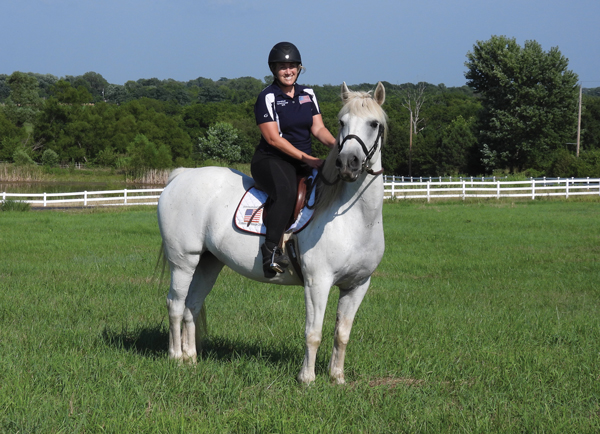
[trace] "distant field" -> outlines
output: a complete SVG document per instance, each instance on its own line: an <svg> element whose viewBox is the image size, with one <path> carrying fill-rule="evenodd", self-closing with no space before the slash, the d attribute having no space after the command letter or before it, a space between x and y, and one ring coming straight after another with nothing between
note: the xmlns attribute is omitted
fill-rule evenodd
<svg viewBox="0 0 600 434"><path fill-rule="evenodd" d="M197 366L181 366L167 359L168 334L165 301L168 283L152 278L160 241L154 208L70 211L0 212L0 432L375 432L521 432L592 433L600 430L600 201L502 201L425 203L405 200L384 205L386 253L356 318L346 361L347 386L330 385L326 371L331 351L337 289L332 290L324 330L324 342L318 356L316 383L309 387L298 385L295 379L303 358L304 301L302 288L257 284L225 270L207 301L210 334Z"/></svg>

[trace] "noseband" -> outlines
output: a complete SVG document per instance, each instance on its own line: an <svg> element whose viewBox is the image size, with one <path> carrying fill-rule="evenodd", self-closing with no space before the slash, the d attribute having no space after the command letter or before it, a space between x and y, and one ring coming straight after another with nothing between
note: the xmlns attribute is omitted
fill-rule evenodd
<svg viewBox="0 0 600 434"><path fill-rule="evenodd" d="M347 135L338 146L338 154L342 152L343 147L347 140L355 139L361 146L365 155L361 167L361 173L366 170L368 174L374 175L378 175L383 173L383 169L376 172L366 166L373 156L377 149L379 141L381 140L384 132L384 125L380 123L379 125L378 134L371 148L369 150L364 142L359 136L352 134Z"/></svg>

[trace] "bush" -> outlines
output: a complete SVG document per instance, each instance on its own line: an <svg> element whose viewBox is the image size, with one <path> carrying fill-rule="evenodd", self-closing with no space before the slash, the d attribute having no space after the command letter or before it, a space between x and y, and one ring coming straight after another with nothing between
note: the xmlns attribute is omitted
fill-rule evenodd
<svg viewBox="0 0 600 434"><path fill-rule="evenodd" d="M13 156L13 160L15 164L15 165L19 166L34 165L35 163L32 158L28 155L24 149L20 148L14 152Z"/></svg>
<svg viewBox="0 0 600 434"><path fill-rule="evenodd" d="M203 159L223 160L230 163L239 162L241 159L241 147L237 141L240 133L231 124L223 122L219 122L212 126L208 129L207 136L199 139L199 150Z"/></svg>
<svg viewBox="0 0 600 434"><path fill-rule="evenodd" d="M21 211L21 212L30 210L30 204L25 202L12 200L9 199L2 202L0 202L0 210L1 212L8 211Z"/></svg>
<svg viewBox="0 0 600 434"><path fill-rule="evenodd" d="M44 167L53 167L57 166L59 161L59 157L57 153L50 149L48 149L43 152L42 157L42 163Z"/></svg>

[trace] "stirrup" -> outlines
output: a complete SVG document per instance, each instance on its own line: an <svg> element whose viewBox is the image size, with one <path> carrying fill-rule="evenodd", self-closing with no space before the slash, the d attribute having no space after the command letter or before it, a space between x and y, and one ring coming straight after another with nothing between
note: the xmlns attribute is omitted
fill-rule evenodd
<svg viewBox="0 0 600 434"><path fill-rule="evenodd" d="M283 273L289 265L289 258L283 252L279 247L275 247L272 252L271 259L270 268L278 273Z"/></svg>
<svg viewBox="0 0 600 434"><path fill-rule="evenodd" d="M276 246L272 251L264 244L261 246L261 250L263 258L263 269L265 277L269 278L274 277L276 273L283 273L289 264L289 258L284 254L280 248Z"/></svg>

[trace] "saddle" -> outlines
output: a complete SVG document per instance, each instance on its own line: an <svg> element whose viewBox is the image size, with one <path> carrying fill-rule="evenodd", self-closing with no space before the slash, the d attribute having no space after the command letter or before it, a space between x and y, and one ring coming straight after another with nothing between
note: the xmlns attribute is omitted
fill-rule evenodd
<svg viewBox="0 0 600 434"><path fill-rule="evenodd" d="M260 235L264 235L266 231L264 224L266 212L265 204L267 203L268 197L267 193L261 190L255 185L247 190L240 202L237 208L234 219L235 226L242 231ZM306 226L312 217L314 211L315 199L315 179L318 172L314 171L311 175L297 178L297 195L293 212L289 222L287 232L299 233Z"/></svg>

